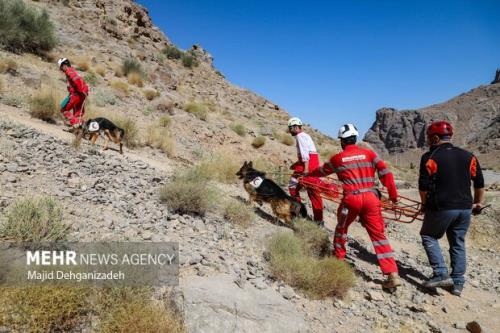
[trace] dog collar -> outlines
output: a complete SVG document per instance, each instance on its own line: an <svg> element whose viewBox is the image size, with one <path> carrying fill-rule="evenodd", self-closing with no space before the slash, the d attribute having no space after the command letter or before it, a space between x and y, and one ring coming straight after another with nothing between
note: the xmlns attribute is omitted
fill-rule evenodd
<svg viewBox="0 0 500 333"><path fill-rule="evenodd" d="M250 183L252 187L256 188L260 187L260 186L262 183L264 179L260 177L258 177L254 178L251 182L250 180Z"/></svg>

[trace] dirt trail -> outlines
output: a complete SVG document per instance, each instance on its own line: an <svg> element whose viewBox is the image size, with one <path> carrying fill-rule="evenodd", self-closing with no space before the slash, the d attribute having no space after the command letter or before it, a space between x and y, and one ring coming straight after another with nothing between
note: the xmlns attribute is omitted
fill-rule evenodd
<svg viewBox="0 0 500 333"><path fill-rule="evenodd" d="M61 126L55 124L51 124L41 120L32 117L26 112L21 109L4 105L0 105L0 117L35 129L62 141L71 142L74 138L73 134L63 131ZM172 173L175 162L167 159L161 160L163 161L153 159L143 154L136 151L132 151L128 148L125 148L124 155L129 158L136 161L141 161L155 168L168 174ZM114 154L118 153L111 148L105 153ZM100 143L98 139L98 146Z"/></svg>

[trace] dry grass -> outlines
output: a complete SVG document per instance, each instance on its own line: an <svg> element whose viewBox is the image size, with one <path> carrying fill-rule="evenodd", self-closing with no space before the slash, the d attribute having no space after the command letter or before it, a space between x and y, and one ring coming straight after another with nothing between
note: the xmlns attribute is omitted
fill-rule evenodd
<svg viewBox="0 0 500 333"><path fill-rule="evenodd" d="M138 332L145 333L179 333L186 332L180 314L171 307L166 307L162 304L156 304L146 300L138 299L132 299L132 300L115 305L109 315L101 324L100 332L105 333L134 333Z"/></svg>
<svg viewBox="0 0 500 333"><path fill-rule="evenodd" d="M90 60L89 56L83 55L79 56L73 56L70 60L72 64L77 70L83 71L87 72L90 68Z"/></svg>
<svg viewBox="0 0 500 333"><path fill-rule="evenodd" d="M0 94L3 94L4 90L4 80L2 75L0 75Z"/></svg>
<svg viewBox="0 0 500 333"><path fill-rule="evenodd" d="M113 80L111 83L111 87L120 92L124 94L124 95L128 95L129 93L129 85L125 82L118 80Z"/></svg>
<svg viewBox="0 0 500 333"><path fill-rule="evenodd" d="M266 138L263 136L258 136L253 139L252 143L251 143L254 148L259 148L263 146L266 142Z"/></svg>
<svg viewBox="0 0 500 333"><path fill-rule="evenodd" d="M115 66L114 68L114 72L115 76L120 78L124 76L124 74L121 66Z"/></svg>
<svg viewBox="0 0 500 333"><path fill-rule="evenodd" d="M147 100L151 101L152 100L160 96L160 92L155 89L147 88L143 90L143 93Z"/></svg>
<svg viewBox="0 0 500 333"><path fill-rule="evenodd" d="M319 257L317 252L321 252L324 237L320 232L315 230L308 226L306 227L302 226L299 232L295 234L283 233L275 234L270 240L268 244L268 250L270 254L270 262L272 274L292 286L301 290L309 297L315 299L319 299L332 296L337 296L341 297L345 295L350 287L354 285L355 279L353 271L348 264L333 257ZM307 221L299 223L312 223Z"/></svg>
<svg viewBox="0 0 500 333"><path fill-rule="evenodd" d="M93 108L89 108L86 112L86 118L89 119L100 117L108 118L110 120L117 126L123 129L125 133L123 141L126 146L130 148L136 147L140 145L139 130L137 124L135 120L118 114L107 111L104 109Z"/></svg>
<svg viewBox="0 0 500 333"><path fill-rule="evenodd" d="M225 203L223 217L228 221L233 224L238 225L243 227L247 227L252 224L255 218L254 212L251 206L236 200L231 200Z"/></svg>
<svg viewBox="0 0 500 333"><path fill-rule="evenodd" d="M319 148L319 150L321 161L327 161L334 155L340 152L341 151L341 147L326 146L324 147Z"/></svg>
<svg viewBox="0 0 500 333"><path fill-rule="evenodd" d="M238 178L235 173L238 171L241 165L237 159L235 159L234 154L224 151L215 153L206 159L201 161L193 170L198 177L208 180L213 180L218 181L224 183L234 183L238 181Z"/></svg>
<svg viewBox="0 0 500 333"><path fill-rule="evenodd" d="M16 73L18 66L17 62L14 59L10 58L0 58L0 73L9 73L13 74Z"/></svg>
<svg viewBox="0 0 500 333"><path fill-rule="evenodd" d="M106 67L102 65L97 65L94 69L96 73L100 75L102 77L104 77L106 73Z"/></svg>
<svg viewBox="0 0 500 333"><path fill-rule="evenodd" d="M91 311L89 306L88 297L90 293L90 288L86 287L62 287L42 285L23 288L3 288L0 293L0 325L6 326L19 332L31 332L36 333L70 331L83 321L83 318Z"/></svg>
<svg viewBox="0 0 500 333"><path fill-rule="evenodd" d="M197 175L196 172L188 171L188 172L176 178L171 182L164 186L160 190L160 200L166 203L169 209L173 212L181 214L193 214L203 216L213 207L215 207L218 200L218 195L213 186L210 185L206 179Z"/></svg>
<svg viewBox="0 0 500 333"><path fill-rule="evenodd" d="M166 128L156 127L157 126L152 126L148 128L146 133L145 144L151 147L160 149L162 152L166 153L169 158L175 156L175 140L170 134Z"/></svg>
<svg viewBox="0 0 500 333"><path fill-rule="evenodd" d="M168 128L172 125L172 118L169 116L164 116L160 117L158 122L161 127Z"/></svg>
<svg viewBox="0 0 500 333"><path fill-rule="evenodd" d="M57 119L61 117L59 101L60 97L53 88L44 88L31 97L30 102L30 113L32 117L44 120L44 121L53 122Z"/></svg>
<svg viewBox="0 0 500 333"><path fill-rule="evenodd" d="M295 139L290 134L280 131L279 132L275 132L273 133L273 137L279 142L285 145L290 146L294 145L295 143Z"/></svg>
<svg viewBox="0 0 500 333"><path fill-rule="evenodd" d="M242 137L246 136L247 130L243 124L237 123L232 125L231 128L236 134Z"/></svg>
<svg viewBox="0 0 500 333"><path fill-rule="evenodd" d="M208 116L208 108L205 103L193 102L188 102L184 107L185 111L194 115L198 118L202 120L206 121Z"/></svg>
<svg viewBox="0 0 500 333"><path fill-rule="evenodd" d="M63 211L59 204L53 198L47 197L41 197L37 198L25 198L14 202L8 208L5 216L5 220L0 226L0 237L17 241L55 241L65 239L68 233L68 226L63 223Z"/></svg>
<svg viewBox="0 0 500 333"><path fill-rule="evenodd" d="M0 293L0 325L5 326L18 332L69 332L80 331L82 326L90 326L90 316L98 318L97 332L113 332L129 333L142 332L146 333L167 332L178 333L185 332L182 316L172 303L167 302L151 301L152 290L145 288L94 288L83 286L74 287L50 286L45 285L26 288L1 288Z"/></svg>
<svg viewBox="0 0 500 333"><path fill-rule="evenodd" d="M144 85L144 81L142 75L136 72L129 72L131 73L127 74L127 80L129 84L135 85L139 87L143 87Z"/></svg>

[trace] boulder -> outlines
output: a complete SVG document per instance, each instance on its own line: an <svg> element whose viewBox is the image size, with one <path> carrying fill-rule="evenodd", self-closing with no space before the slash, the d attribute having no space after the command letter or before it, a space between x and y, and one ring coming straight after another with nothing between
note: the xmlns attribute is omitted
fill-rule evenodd
<svg viewBox="0 0 500 333"><path fill-rule="evenodd" d="M258 289L251 284L246 284L243 290L234 284L231 275L221 274L209 277L189 277L180 283L184 298L184 302L181 306L184 311L188 332L220 333L227 332L308 332L308 327L305 322L304 314L297 311L295 307L274 290L270 288L263 290Z"/></svg>

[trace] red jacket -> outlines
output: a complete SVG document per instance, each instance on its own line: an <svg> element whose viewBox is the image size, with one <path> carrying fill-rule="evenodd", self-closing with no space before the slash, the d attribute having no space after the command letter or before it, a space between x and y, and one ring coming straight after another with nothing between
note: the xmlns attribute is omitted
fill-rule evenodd
<svg viewBox="0 0 500 333"><path fill-rule="evenodd" d="M68 91L72 94L84 94L88 95L89 89L87 85L74 68L70 67L69 66L65 72L65 74L68 80Z"/></svg>
<svg viewBox="0 0 500 333"><path fill-rule="evenodd" d="M347 145L343 151L335 155L321 167L310 173L310 176L317 177L323 177L335 172L342 183L344 192L347 193L360 189L375 188L375 171L378 171L378 176L383 185L387 188L390 198L393 199L397 198L397 191L392 173L389 170L383 160L380 159L375 152L369 149L360 148L356 145Z"/></svg>

